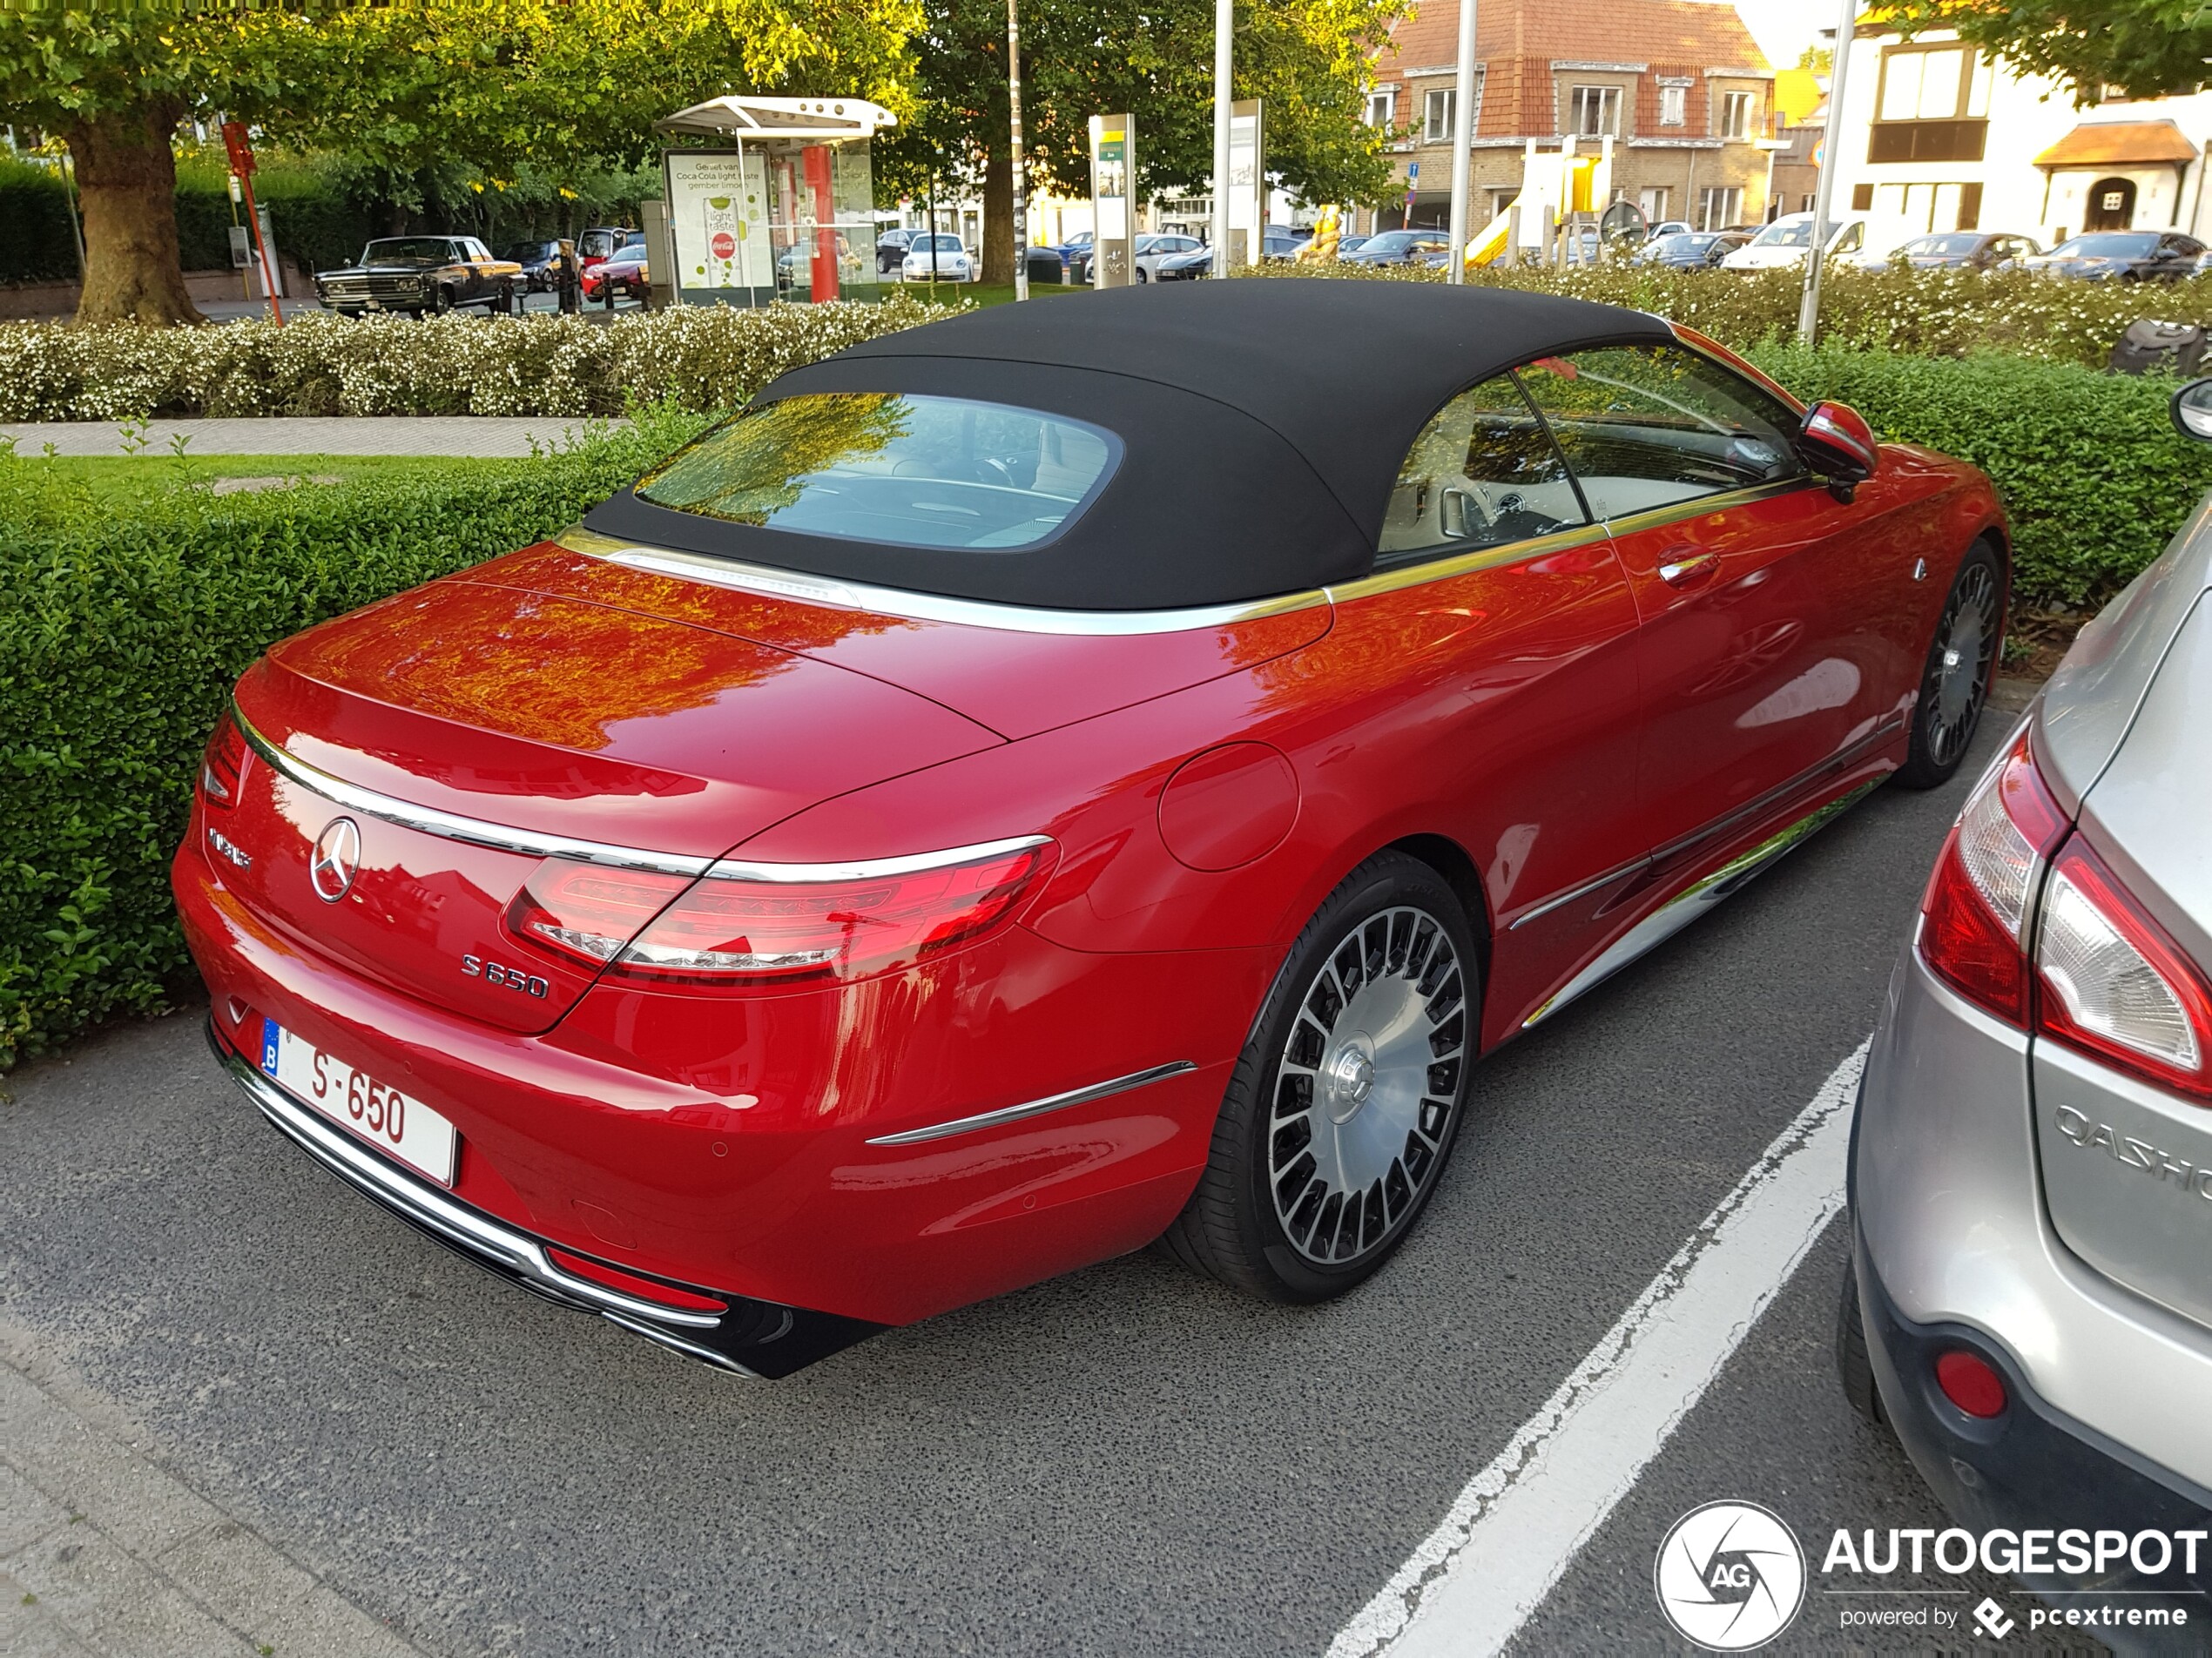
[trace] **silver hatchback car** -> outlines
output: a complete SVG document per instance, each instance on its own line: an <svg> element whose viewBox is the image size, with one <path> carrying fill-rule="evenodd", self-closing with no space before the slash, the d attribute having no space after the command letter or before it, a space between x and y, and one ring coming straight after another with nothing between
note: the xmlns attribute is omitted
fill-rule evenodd
<svg viewBox="0 0 2212 1658"><path fill-rule="evenodd" d="M1869 1052L1851 1156L1855 1267L1845 1286L1838 1348L1846 1392L1864 1414L1888 1421L1943 1504L1965 1527L2205 1530L2212 1514L2212 496L2164 553L2087 628L1970 798L1941 854ZM2020 1574L2032 1588L2212 1590L2212 1549L2194 1574L2100 1556L2089 1574ZM2198 381L2175 398L2175 424L2212 442L2212 381Z"/></svg>

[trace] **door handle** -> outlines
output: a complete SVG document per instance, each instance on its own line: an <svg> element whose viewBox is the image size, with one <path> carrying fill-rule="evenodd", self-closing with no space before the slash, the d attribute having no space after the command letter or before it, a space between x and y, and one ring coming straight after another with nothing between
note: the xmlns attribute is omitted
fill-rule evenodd
<svg viewBox="0 0 2212 1658"><path fill-rule="evenodd" d="M1716 574L1719 566L1718 556L1710 552L1695 552L1690 548L1674 549L1678 555L1687 555L1661 564L1656 571L1660 578L1670 586L1683 588L1696 585Z"/></svg>

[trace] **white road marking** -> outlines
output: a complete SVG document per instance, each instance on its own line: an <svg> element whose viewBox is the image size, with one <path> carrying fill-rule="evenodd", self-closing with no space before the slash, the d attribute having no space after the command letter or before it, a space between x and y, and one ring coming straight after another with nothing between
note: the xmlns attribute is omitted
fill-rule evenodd
<svg viewBox="0 0 2212 1658"><path fill-rule="evenodd" d="M1443 1520L1331 1644L1329 1658L1472 1658L1501 1651L1537 1607L1703 1394L1843 1204L1851 1105L1868 1049L1865 1042L1838 1068L1620 1318L1493 1461L1466 1486Z"/></svg>

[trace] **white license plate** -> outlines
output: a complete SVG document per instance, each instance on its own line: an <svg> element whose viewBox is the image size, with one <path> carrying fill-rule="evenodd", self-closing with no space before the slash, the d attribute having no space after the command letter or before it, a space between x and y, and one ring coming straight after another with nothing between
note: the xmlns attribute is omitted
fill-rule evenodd
<svg viewBox="0 0 2212 1658"><path fill-rule="evenodd" d="M452 1185L457 1151L457 1134L453 1123L435 1110L319 1048L293 1034L265 1019L260 1068L294 1097L375 1146L379 1150L445 1186Z"/></svg>

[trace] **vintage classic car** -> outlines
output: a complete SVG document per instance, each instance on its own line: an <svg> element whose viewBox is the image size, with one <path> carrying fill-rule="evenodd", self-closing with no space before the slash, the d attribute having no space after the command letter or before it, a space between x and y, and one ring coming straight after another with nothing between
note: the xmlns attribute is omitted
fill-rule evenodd
<svg viewBox="0 0 2212 1658"><path fill-rule="evenodd" d="M520 262L495 258L477 239L465 236L413 236L372 240L353 266L316 273L317 297L325 307L348 315L389 312L442 313L461 307L482 306L494 313L510 313L528 285Z"/></svg>

